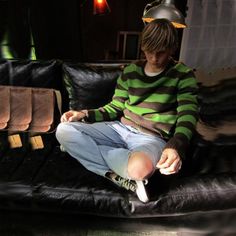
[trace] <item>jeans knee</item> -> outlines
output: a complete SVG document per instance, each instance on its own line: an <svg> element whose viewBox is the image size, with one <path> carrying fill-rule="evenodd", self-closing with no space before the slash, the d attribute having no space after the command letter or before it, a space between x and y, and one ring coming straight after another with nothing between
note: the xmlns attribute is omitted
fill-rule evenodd
<svg viewBox="0 0 236 236"><path fill-rule="evenodd" d="M131 179L138 180L143 180L147 178L153 173L154 169L152 161L150 159L146 153L140 152L136 152L131 154L128 163L128 175Z"/></svg>
<svg viewBox="0 0 236 236"><path fill-rule="evenodd" d="M70 128L68 124L66 123L60 123L57 127L56 131L56 135L55 133L57 140L61 143L63 143L67 141L71 135Z"/></svg>

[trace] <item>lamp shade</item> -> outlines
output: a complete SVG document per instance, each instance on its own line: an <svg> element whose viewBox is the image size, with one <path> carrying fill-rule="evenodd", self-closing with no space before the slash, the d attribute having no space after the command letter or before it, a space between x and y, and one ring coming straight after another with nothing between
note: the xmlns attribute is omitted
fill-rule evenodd
<svg viewBox="0 0 236 236"><path fill-rule="evenodd" d="M147 23L155 19L165 18L172 22L176 28L185 28L186 26L184 17L180 11L175 7L174 2L173 0L165 0L161 1L155 1L152 3L147 5L145 8L142 20ZM147 9L147 7L148 6L151 8Z"/></svg>
<svg viewBox="0 0 236 236"><path fill-rule="evenodd" d="M94 0L93 13L95 15L102 15L106 14L110 12L110 9L108 4L106 0Z"/></svg>

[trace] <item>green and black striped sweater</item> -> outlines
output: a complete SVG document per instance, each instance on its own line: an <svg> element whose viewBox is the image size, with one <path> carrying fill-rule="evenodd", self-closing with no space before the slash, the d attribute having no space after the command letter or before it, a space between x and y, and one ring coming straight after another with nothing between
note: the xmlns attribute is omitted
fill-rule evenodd
<svg viewBox="0 0 236 236"><path fill-rule="evenodd" d="M129 65L124 70L122 74L118 79L117 84L113 98L109 104L97 109L89 110L87 120L91 122L115 120L120 119L123 124L129 125L145 132L160 136L167 140L167 144L165 148L175 148L182 157L185 152L185 150L193 134L197 120L197 83L193 71L182 63L171 61L165 70L159 75L150 77L144 74L144 69L145 61L139 61Z"/></svg>

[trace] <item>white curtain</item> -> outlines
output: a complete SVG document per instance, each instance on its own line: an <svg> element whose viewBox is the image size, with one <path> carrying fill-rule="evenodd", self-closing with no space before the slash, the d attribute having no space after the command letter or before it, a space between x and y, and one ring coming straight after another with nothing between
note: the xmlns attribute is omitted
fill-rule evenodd
<svg viewBox="0 0 236 236"><path fill-rule="evenodd" d="M207 69L208 71L223 68L236 67L236 0L188 0L188 8L186 22L188 27L184 29L180 54L180 60L189 66L196 69Z"/></svg>

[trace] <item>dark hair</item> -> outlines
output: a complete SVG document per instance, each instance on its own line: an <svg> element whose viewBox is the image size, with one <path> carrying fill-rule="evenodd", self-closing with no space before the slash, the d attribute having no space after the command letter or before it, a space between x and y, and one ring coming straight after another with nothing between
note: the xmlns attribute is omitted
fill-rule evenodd
<svg viewBox="0 0 236 236"><path fill-rule="evenodd" d="M156 52L170 50L173 52L178 48L178 33L176 29L172 23L169 20L165 19L155 19L149 23L145 26L142 32L141 41L141 47L142 51L152 52Z"/></svg>

